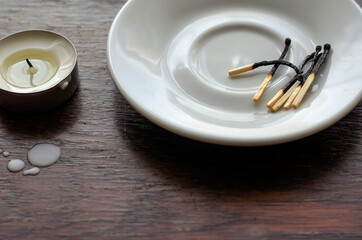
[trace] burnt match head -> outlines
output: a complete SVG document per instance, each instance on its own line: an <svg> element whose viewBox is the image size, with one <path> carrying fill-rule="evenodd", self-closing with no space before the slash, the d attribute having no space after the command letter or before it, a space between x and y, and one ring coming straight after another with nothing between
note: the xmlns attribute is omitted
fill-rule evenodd
<svg viewBox="0 0 362 240"><path fill-rule="evenodd" d="M325 44L324 46L324 50L330 50L331 49L331 45L329 44Z"/></svg>
<svg viewBox="0 0 362 240"><path fill-rule="evenodd" d="M303 79L304 79L302 74L297 74L296 77L297 81L303 81Z"/></svg>
<svg viewBox="0 0 362 240"><path fill-rule="evenodd" d="M285 41L285 45L290 45L291 43L291 39L290 38L286 38Z"/></svg>
<svg viewBox="0 0 362 240"><path fill-rule="evenodd" d="M320 52L322 50L322 46L318 45L316 48L316 52Z"/></svg>

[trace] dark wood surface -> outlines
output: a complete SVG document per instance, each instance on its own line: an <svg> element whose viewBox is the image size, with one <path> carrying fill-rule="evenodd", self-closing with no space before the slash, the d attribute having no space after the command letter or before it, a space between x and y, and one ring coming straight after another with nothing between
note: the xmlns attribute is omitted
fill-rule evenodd
<svg viewBox="0 0 362 240"><path fill-rule="evenodd" d="M109 28L115 16L126 1L106 0L54 0L50 1L32 0L0 0L0 13L1 38L13 32L34 28L52 30L67 36L75 45L79 53L80 88L72 99L59 108L50 112L33 116L24 116L0 111L0 148L11 152L11 158L0 157L0 239L210 239L362 239L362 177L361 104L340 122L322 132L303 140L276 146L252 148L243 148L215 146L186 139L170 133L151 123L138 114L117 91L107 70L106 53L106 41ZM9 173L6 168L7 160L14 158L26 159L26 154L32 145L40 142L54 143L63 149L62 158L57 164L45 169L36 177L25 177L20 174Z"/></svg>

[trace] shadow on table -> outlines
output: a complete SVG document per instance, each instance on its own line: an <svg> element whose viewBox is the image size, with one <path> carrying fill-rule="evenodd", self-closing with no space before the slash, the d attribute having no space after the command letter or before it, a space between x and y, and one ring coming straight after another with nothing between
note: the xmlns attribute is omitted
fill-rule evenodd
<svg viewBox="0 0 362 240"><path fill-rule="evenodd" d="M0 119L1 127L10 134L15 135L20 135L23 137L30 136L34 138L46 139L60 132L65 130L73 124L77 119L80 115L80 111L79 100L80 91L78 88L73 97L60 106L52 110L43 113L31 114L21 114L9 112L5 110L1 109L0 112Z"/></svg>
<svg viewBox="0 0 362 240"><path fill-rule="evenodd" d="M154 125L139 115L129 106L123 104L123 108L127 108L128 116L121 116L124 109L117 116L119 128L125 141L129 144L129 147L136 156L138 161L145 161L150 168L154 168L155 174L159 175L171 184L186 188L210 190L225 194L234 194L250 191L286 191L298 188L303 188L307 185L317 183L328 173L338 170L345 160L346 153L350 152L354 142L361 142L358 132L353 133L349 131L348 142L343 138L340 129L347 129L340 123L316 135L294 142L274 146L262 147L227 147L202 143L181 137L168 132Z"/></svg>

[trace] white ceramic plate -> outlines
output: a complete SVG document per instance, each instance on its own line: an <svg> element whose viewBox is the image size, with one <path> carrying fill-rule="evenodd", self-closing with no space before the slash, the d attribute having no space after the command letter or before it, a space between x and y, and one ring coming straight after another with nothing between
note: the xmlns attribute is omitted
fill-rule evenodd
<svg viewBox="0 0 362 240"><path fill-rule="evenodd" d="M153 122L166 129L180 135L193 139L206 142L226 145L245 146L269 145L291 141L311 135L328 127L340 120L358 104L362 96L362 13L360 8L353 0L275 0L271 1L259 0L154 0L150 1L138 0L129 0L117 15L109 33L107 53L109 68L115 83L122 94L136 110ZM227 73L230 69L257 61L277 59L283 49L286 36L292 39L292 45L286 59L297 64L319 44L331 43L333 50L299 109L272 113L266 108L266 104L294 74L292 70L281 66L258 104L252 101L253 96L271 67L261 68L237 78L229 78Z"/></svg>

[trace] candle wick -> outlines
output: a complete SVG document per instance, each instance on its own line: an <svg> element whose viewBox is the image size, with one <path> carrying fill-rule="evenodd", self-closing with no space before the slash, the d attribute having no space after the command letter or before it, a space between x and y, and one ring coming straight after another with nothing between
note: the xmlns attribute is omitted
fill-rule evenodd
<svg viewBox="0 0 362 240"><path fill-rule="evenodd" d="M28 74L29 73L31 75L35 74L36 72L37 74L37 69L33 67L32 63L28 60L30 59L26 59L26 61L29 66Z"/></svg>
<svg viewBox="0 0 362 240"><path fill-rule="evenodd" d="M26 61L30 68L34 67L33 66L29 60L30 59L26 59Z"/></svg>

